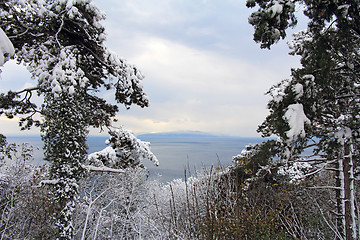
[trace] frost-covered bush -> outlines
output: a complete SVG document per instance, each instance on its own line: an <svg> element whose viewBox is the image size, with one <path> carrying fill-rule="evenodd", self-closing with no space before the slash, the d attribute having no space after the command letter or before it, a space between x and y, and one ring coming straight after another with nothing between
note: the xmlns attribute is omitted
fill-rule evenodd
<svg viewBox="0 0 360 240"><path fill-rule="evenodd" d="M153 211L153 207L149 202L146 178L147 180L147 174L145 170L141 168L129 169L123 173L92 173L85 179L81 182L80 193L80 198L75 210L75 239L150 239L150 236L157 239L161 234L157 228L157 224L148 214Z"/></svg>
<svg viewBox="0 0 360 240"><path fill-rule="evenodd" d="M142 168L129 168L118 171L89 171L86 177L79 182L79 198L75 205L73 217L74 239L247 239L284 239L291 238L326 239L333 236L324 222L320 210L312 203L315 202L322 206L326 206L326 201L334 196L325 194L318 189L308 189L303 187L306 181L295 184L289 184L287 179L276 176L279 171L276 165L268 168L259 168L248 187L244 184L244 178L237 175L245 172L230 168L223 170L216 168L205 169L193 176L186 176L186 180L176 179L166 184L160 182L159 179L149 180L147 171ZM1 218L0 233L4 239L40 238L55 239L56 231L52 216L53 210L48 197L47 181L49 169L31 167L25 159L30 159L30 153L24 145L24 151L14 152L15 165L4 163L1 168L0 203L2 213ZM321 179L313 179L312 182L325 182L332 179L325 177ZM248 151L241 156L250 156ZM326 220L333 220L326 215ZM251 173L247 172L249 178Z"/></svg>
<svg viewBox="0 0 360 240"><path fill-rule="evenodd" d="M246 173L242 171L237 171L233 167L222 171L209 169L198 172L196 176L190 177L185 181L181 179L176 179L166 184L162 184L157 181L146 181L147 197L149 198L148 207L144 209L148 217L153 220L154 225L162 234L160 239L329 239L335 236L324 220L334 220L328 216L324 216L314 201L322 206L326 206L327 196L318 194L322 191L307 188L308 185L325 181L325 176L321 179L304 180L295 184L289 183L289 177L280 174L279 166L269 164L268 168L263 167L251 174L249 172L245 175L252 180L247 184L243 177L237 175Z"/></svg>
<svg viewBox="0 0 360 240"><path fill-rule="evenodd" d="M276 231L280 234L284 233L282 226L275 225L279 223L278 218L281 210L270 209L263 205L258 205L253 201L257 198L251 193L245 193L230 173L226 171L222 172L210 169L200 172L194 177L190 177L186 181L179 179L174 180L168 184L152 186L149 190L154 192L153 201L155 204L155 210L152 214L152 218L157 219L156 223L160 223L159 227L165 233L166 239L244 239L249 238L268 239L268 237L275 236Z"/></svg>
<svg viewBox="0 0 360 240"><path fill-rule="evenodd" d="M163 233L157 227L150 215L154 208L150 201L147 182L148 172L142 168L128 168L117 172L115 168L107 168L113 171L89 171L86 177L79 182L79 197L75 203L73 223L75 239L131 239L144 237L146 239L150 236L157 239ZM49 187L54 181L49 179L49 168L45 166L39 167L31 166L32 154L32 148L25 144L17 146L6 142L5 138L1 138L0 147L1 162L0 167L0 239L56 239L56 232L54 217L54 205L49 197Z"/></svg>
<svg viewBox="0 0 360 240"><path fill-rule="evenodd" d="M8 151L4 159L0 168L0 239L51 239L54 234L54 227L51 216L52 212L47 193L47 189L38 184L47 177L47 166L35 167L31 165L32 155L32 148L26 144L19 145L11 144L4 145Z"/></svg>

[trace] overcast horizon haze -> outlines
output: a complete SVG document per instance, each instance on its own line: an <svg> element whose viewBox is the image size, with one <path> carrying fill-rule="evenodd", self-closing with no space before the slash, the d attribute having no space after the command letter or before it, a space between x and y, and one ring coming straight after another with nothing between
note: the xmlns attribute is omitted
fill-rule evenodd
<svg viewBox="0 0 360 240"><path fill-rule="evenodd" d="M300 67L299 58L288 55L289 50L286 43L291 37L291 33L286 39L281 41L270 50L261 49L253 40L253 28L248 22L248 17L254 9L246 9L245 1L227 0L220 1L214 0L111 0L103 1L95 0L96 5L107 14L107 19L103 22L107 35L106 46L138 67L145 76L143 82L144 90L148 95L151 105L147 108L133 106L127 111L124 106L119 105L118 122L113 125L132 130L135 134L163 132L198 131L219 135L250 137L259 137L256 131L258 125L262 123L268 113L266 107L269 97L263 94L274 84L290 77L291 68ZM36 80L31 79L25 68L11 61L1 68L0 88L2 92L17 90L36 85ZM0 132L6 135L39 134L38 128L20 133L17 121L6 119L3 115L0 119ZM102 96L113 102L113 92L104 92ZM105 135L106 131L99 133L98 129L91 129L90 135ZM295 31L302 29L300 25Z"/></svg>

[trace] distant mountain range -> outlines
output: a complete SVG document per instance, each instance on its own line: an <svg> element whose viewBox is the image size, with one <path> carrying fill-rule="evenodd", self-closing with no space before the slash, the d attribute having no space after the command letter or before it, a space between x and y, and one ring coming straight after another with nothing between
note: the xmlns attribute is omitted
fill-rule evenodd
<svg viewBox="0 0 360 240"><path fill-rule="evenodd" d="M137 136L140 139L150 139L148 138L154 139L159 138L157 139L166 138L189 138L193 139L210 138L243 138L241 137L222 135L216 135L204 132L198 131L179 131L177 132L167 132L153 133L149 133L141 134Z"/></svg>

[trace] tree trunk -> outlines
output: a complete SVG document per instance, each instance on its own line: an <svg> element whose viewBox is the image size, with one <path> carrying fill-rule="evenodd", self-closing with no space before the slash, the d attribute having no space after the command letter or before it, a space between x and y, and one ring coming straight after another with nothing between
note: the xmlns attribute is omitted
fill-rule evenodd
<svg viewBox="0 0 360 240"><path fill-rule="evenodd" d="M344 182L345 204L345 227L346 239L356 239L357 231L355 215L355 203L354 180L354 174L352 154L352 145L351 141L347 141L344 146L344 153L345 153L343 166L344 170Z"/></svg>
<svg viewBox="0 0 360 240"><path fill-rule="evenodd" d="M344 177L343 168L343 161L342 153L338 158L336 169L337 167L338 171L336 171L336 181L335 183L337 188L336 191L336 209L337 207L336 223L337 229L343 238L344 240L344 227L345 223L344 218L344 210L343 203L344 195L343 186L344 180L343 182Z"/></svg>
<svg viewBox="0 0 360 240"><path fill-rule="evenodd" d="M82 162L85 160L87 152L86 140L88 132L88 127L83 99L81 95L75 95L71 96L67 94L63 94L57 97L54 97L50 95L46 97L46 103L42 112L45 119L42 130L43 132L42 138L44 141L44 158L51 163L50 170L50 180L55 180L52 189L52 198L55 209L54 216L56 221L55 223L58 229L58 239L73 239L74 231L72 223L72 218L78 196L78 180L85 175L85 170L82 166Z"/></svg>
<svg viewBox="0 0 360 240"><path fill-rule="evenodd" d="M338 215L337 220L338 231L340 232L344 239L349 240L353 240L357 239L357 231L355 211L355 203L354 180L354 172L352 154L352 144L351 139L343 143L337 166L338 166L338 171L336 181L336 186L340 188L340 189L336 191L336 195Z"/></svg>

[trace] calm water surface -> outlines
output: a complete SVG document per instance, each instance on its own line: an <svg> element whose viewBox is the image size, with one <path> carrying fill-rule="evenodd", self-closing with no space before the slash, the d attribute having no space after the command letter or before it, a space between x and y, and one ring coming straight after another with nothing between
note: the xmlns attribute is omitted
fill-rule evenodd
<svg viewBox="0 0 360 240"><path fill-rule="evenodd" d="M156 177L160 174L162 182L168 182L175 178L184 178L184 168L189 167L192 172L196 169L200 169L204 166L209 168L211 165L218 166L219 162L224 168L232 163L232 157L240 153L245 146L251 143L258 143L263 140L260 138L222 137L211 136L207 137L189 136L162 136L142 135L138 137L142 140L150 142L152 150L159 160L160 164L157 168L149 161L145 160L144 165L149 169L150 177ZM7 137L8 142L14 142L16 143L27 142L35 147L34 152L35 164L44 164L42 150L43 144L40 137L24 136L22 137ZM105 141L108 137L98 137L90 136L87 141L89 148L89 153L99 151L106 147Z"/></svg>

